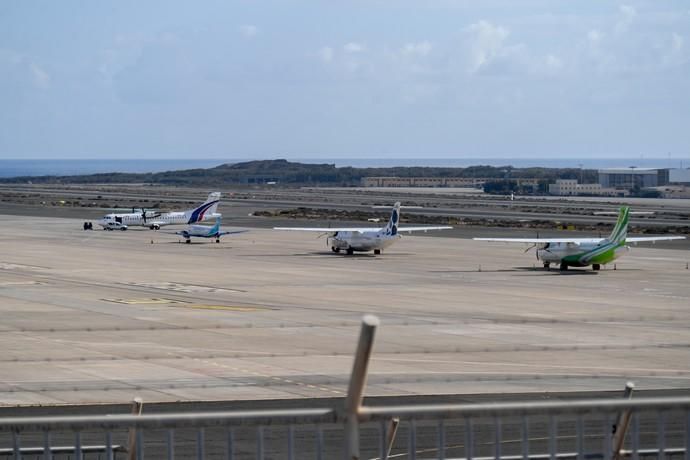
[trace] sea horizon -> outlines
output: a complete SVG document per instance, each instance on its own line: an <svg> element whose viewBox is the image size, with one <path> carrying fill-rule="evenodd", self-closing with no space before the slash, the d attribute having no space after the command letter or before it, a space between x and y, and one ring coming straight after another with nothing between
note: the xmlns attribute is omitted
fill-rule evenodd
<svg viewBox="0 0 690 460"><path fill-rule="evenodd" d="M484 165L497 167L510 166L517 168L534 167L559 168L575 168L594 169L627 167L652 168L681 168L690 166L690 158L685 159L664 157L636 158L614 157L610 158L375 158L288 158L289 161L313 164L334 164L338 167L464 167ZM203 158L201 159L101 159L97 160L83 159L0 159L0 177L5 178L28 176L45 176L50 175L61 176L106 173L150 173L200 168L211 168L223 164L250 161L252 159L225 159Z"/></svg>

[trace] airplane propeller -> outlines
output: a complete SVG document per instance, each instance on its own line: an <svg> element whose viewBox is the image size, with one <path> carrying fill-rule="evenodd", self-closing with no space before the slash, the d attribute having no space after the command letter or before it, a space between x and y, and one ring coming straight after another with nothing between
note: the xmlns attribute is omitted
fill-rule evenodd
<svg viewBox="0 0 690 460"><path fill-rule="evenodd" d="M535 248L537 248L538 244L536 243L531 246L530 246L523 252L526 253L532 249ZM539 258L538 253L539 252L535 250L535 254L537 258L538 260ZM539 232L537 232L536 238L539 239Z"/></svg>

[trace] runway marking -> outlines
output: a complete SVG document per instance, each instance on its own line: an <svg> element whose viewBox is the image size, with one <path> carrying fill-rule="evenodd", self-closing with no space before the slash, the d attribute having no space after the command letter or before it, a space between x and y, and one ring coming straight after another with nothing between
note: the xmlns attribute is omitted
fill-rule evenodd
<svg viewBox="0 0 690 460"><path fill-rule="evenodd" d="M157 289L170 291L188 293L211 293L215 292L226 293L235 293L244 292L244 291L232 289L222 288L211 286L206 286L186 284L171 282L153 282L149 283L141 282L126 282L117 284L140 287Z"/></svg>
<svg viewBox="0 0 690 460"><path fill-rule="evenodd" d="M45 270L47 267L41 267L29 265L19 264L7 262L0 262L0 269L5 270L21 270L38 271Z"/></svg>
<svg viewBox="0 0 690 460"><path fill-rule="evenodd" d="M454 364L477 365L508 367L545 368L563 370L604 371L608 371L627 372L631 373L636 372L661 373L690 373L690 369L663 369L659 368L619 367L608 366L604 367L596 366L556 365L509 362L464 361L437 360L410 358L400 358L378 357L375 359L383 361L408 362L430 363L429 362ZM459 372L427 372L431 374L440 373L495 374L497 371L463 371ZM538 375L548 375L541 372L527 373L523 372L522 374L529 375L533 374ZM652 375L655 377L663 377L665 376ZM577 374L580 375L592 375L590 374ZM671 377L681 377L676 375Z"/></svg>
<svg viewBox="0 0 690 460"><path fill-rule="evenodd" d="M249 312L269 310L267 308L250 306L240 306L218 305L188 305L179 305L179 307L195 309L216 310L228 311L245 312Z"/></svg>
<svg viewBox="0 0 690 460"><path fill-rule="evenodd" d="M276 376L272 376L267 374L223 364L199 358L191 358L198 362L228 369L234 372L240 372L246 374L250 374L255 376L269 379L280 382L318 390L323 392L341 395L345 395L346 393L342 391L322 386L318 386L297 381L286 378ZM174 355L173 353L169 353L170 355Z"/></svg>
<svg viewBox="0 0 690 460"><path fill-rule="evenodd" d="M38 281L7 281L3 282L0 282L0 287L23 286L45 285L47 283L45 283Z"/></svg>
<svg viewBox="0 0 690 460"><path fill-rule="evenodd" d="M147 298L133 299L111 298L104 298L100 300L109 302L122 304L133 305L156 305L175 304L179 304L184 303L184 301L162 298Z"/></svg>

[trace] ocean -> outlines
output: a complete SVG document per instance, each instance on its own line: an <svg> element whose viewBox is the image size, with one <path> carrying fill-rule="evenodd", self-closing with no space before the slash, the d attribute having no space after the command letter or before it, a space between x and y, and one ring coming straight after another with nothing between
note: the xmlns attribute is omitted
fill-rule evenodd
<svg viewBox="0 0 690 460"><path fill-rule="evenodd" d="M690 166L690 159L664 158L492 158L382 158L375 159L355 158L337 158L309 159L290 158L290 161L309 163L329 163L337 166L366 167L419 166L450 167L463 167L480 165L524 167L536 166L558 168L564 167L596 169L634 166L644 168L674 168ZM75 175L120 172L138 173L214 167L226 163L234 163L250 160L244 159L149 159L61 160L38 160L0 159L0 177L56 175Z"/></svg>

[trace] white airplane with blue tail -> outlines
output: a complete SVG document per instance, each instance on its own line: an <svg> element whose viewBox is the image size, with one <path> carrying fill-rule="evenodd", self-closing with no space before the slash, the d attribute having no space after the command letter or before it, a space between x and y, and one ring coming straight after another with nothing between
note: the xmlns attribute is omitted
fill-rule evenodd
<svg viewBox="0 0 690 460"><path fill-rule="evenodd" d="M220 231L221 219L219 216L216 220L216 224L212 226L202 225L191 225L186 229L178 232L174 232L174 234L180 235L184 238L186 243L191 243L191 237L208 238L215 238L215 243L220 243L220 237L224 235L233 234L237 234L247 232L247 230Z"/></svg>
<svg viewBox="0 0 690 460"><path fill-rule="evenodd" d="M351 256L355 251L360 252L372 251L378 255L384 249L388 247L401 238L400 233L409 232L452 229L452 226L420 226L399 228L400 210L401 206L400 202L396 202L387 225L381 228L359 228L355 227L325 228L283 227L274 227L274 230L295 231L315 232L327 235L327 244L334 253L344 251Z"/></svg>
<svg viewBox="0 0 690 460"><path fill-rule="evenodd" d="M96 222L106 230L126 230L128 226L141 226L148 227L152 230L157 230L166 225L193 224L218 218L222 216L221 214L216 212L220 200L221 192L211 192L205 202L196 208L183 211L159 212L148 211L143 209L139 212L126 213L122 214L118 213L112 213L107 215Z"/></svg>

